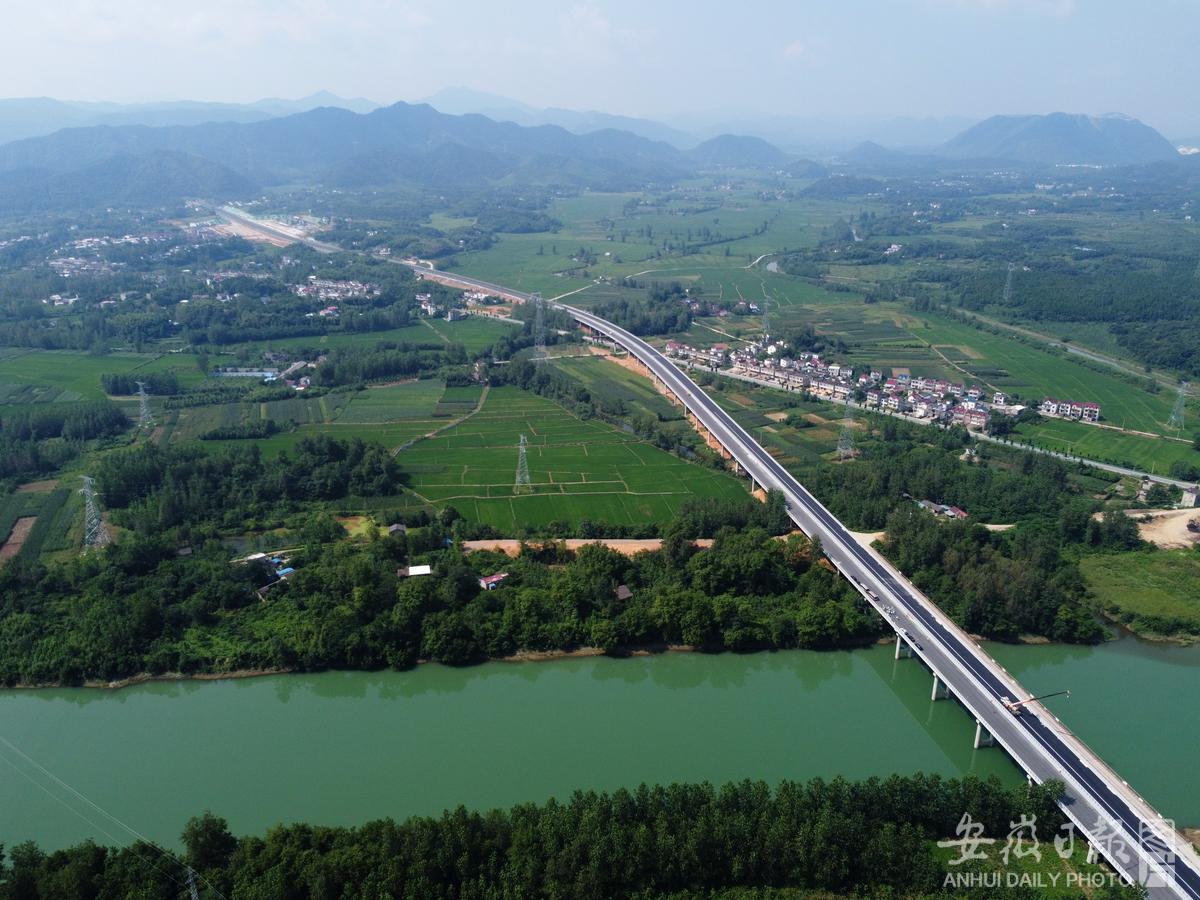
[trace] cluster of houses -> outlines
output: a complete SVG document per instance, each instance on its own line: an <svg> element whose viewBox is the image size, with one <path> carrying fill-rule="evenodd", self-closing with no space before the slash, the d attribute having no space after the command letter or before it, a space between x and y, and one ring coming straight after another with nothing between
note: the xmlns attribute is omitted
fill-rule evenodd
<svg viewBox="0 0 1200 900"><path fill-rule="evenodd" d="M1062 401L1047 397L1040 403L1039 412L1044 415L1062 418L1080 420L1087 422L1098 422L1100 417L1100 405L1094 402Z"/></svg>
<svg viewBox="0 0 1200 900"><path fill-rule="evenodd" d="M964 510L956 506L937 503L927 500L916 501L918 506L936 516L941 516L947 518L960 520L968 518L968 513Z"/></svg>
<svg viewBox="0 0 1200 900"><path fill-rule="evenodd" d="M376 285L355 280L336 280L319 278L311 274L306 281L292 286L292 292L298 296L313 298L321 301L342 300L360 297L374 297L380 294L380 288Z"/></svg>
<svg viewBox="0 0 1200 900"><path fill-rule="evenodd" d="M430 294L417 294L416 299L423 314L430 317L444 317L446 321L454 321L466 318L468 314L466 310L455 308L445 310L434 302Z"/></svg>
<svg viewBox="0 0 1200 900"><path fill-rule="evenodd" d="M731 352L722 344L709 348L695 348L673 341L667 344L667 355L716 370L727 369L733 374L775 383L787 390L802 390L815 395L841 401L858 398L867 406L936 421L953 422L975 430L985 430L993 414L1016 416L1024 407L1010 402L1003 392L995 392L989 400L982 387L951 383L945 380L913 376L905 370L888 377L878 370L855 373L853 366L824 359L819 353L802 352L796 357L789 356L787 345L766 339Z"/></svg>
<svg viewBox="0 0 1200 900"><path fill-rule="evenodd" d="M803 352L792 358L785 344L764 339L732 351L723 343L700 349L673 340L666 343L666 355L713 370L773 383L787 390L802 390L815 395L841 401L857 398L866 406L929 420L960 424L972 430L985 430L993 415L1016 416L1026 408L998 390L989 395L983 388L939 379L911 375L906 369L895 370L889 378L878 370L856 372L851 365L829 361L817 353ZM1096 423L1100 417L1100 405L1092 402L1062 401L1046 398L1038 409L1043 414Z"/></svg>
<svg viewBox="0 0 1200 900"><path fill-rule="evenodd" d="M47 261L50 268L59 276L67 278L83 275L104 275L114 273L115 265L102 258L96 257L87 257L67 256L54 258Z"/></svg>

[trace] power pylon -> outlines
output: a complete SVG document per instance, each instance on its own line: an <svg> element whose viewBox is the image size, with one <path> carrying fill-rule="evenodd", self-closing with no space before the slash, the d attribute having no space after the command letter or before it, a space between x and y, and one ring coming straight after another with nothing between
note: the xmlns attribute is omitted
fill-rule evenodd
<svg viewBox="0 0 1200 900"><path fill-rule="evenodd" d="M1015 263L1009 263L1007 270L1006 280L1003 291L1002 302L1005 306L1009 305L1012 296L1013 284L1013 274L1016 268Z"/></svg>
<svg viewBox="0 0 1200 900"><path fill-rule="evenodd" d="M853 408L847 404L842 428L839 437L837 452L839 461L843 461L854 458L857 454L854 445Z"/></svg>
<svg viewBox="0 0 1200 900"><path fill-rule="evenodd" d="M770 332L770 319L769 315L768 302L764 298L764 302L762 316L762 324L763 340L765 344L769 340Z"/></svg>
<svg viewBox="0 0 1200 900"><path fill-rule="evenodd" d="M545 303L540 293L534 293L532 301L534 305L534 317L533 332L535 348L541 357L545 357L546 353L545 324Z"/></svg>
<svg viewBox="0 0 1200 900"><path fill-rule="evenodd" d="M110 538L105 528L97 505L93 478L89 476L82 476L83 485L79 492L84 495L85 509L85 535L83 548L84 552L91 549L108 545Z"/></svg>
<svg viewBox="0 0 1200 900"><path fill-rule="evenodd" d="M151 427L153 424L153 418L151 408L149 402L149 396L146 391L146 383L141 381L137 381L139 404L139 423L140 427Z"/></svg>
<svg viewBox="0 0 1200 900"><path fill-rule="evenodd" d="M527 444L526 437L522 433L519 443L519 453L515 479L514 494L527 494L532 493L532 488L527 456Z"/></svg>
<svg viewBox="0 0 1200 900"><path fill-rule="evenodd" d="M1168 425L1174 429L1182 431L1184 427L1186 396L1188 386L1188 382L1181 382L1175 404Z"/></svg>

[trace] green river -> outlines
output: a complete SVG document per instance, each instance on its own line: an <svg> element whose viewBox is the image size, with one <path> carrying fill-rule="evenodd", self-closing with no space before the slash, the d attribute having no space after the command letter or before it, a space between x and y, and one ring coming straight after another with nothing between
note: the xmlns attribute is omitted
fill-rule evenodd
<svg viewBox="0 0 1200 900"><path fill-rule="evenodd" d="M0 692L0 844L31 838L52 849L90 837L102 843L128 842L130 835L97 810L102 810L144 835L174 847L185 819L208 808L226 817L235 833L257 833L280 821L354 825L377 817L440 813L447 805L486 808L567 795L575 788L612 788L650 782L886 775L892 772L996 775L1013 784L1021 777L999 749L972 750L973 723L955 702L930 702L930 676L916 660L894 661L890 646L853 652L734 655L669 654L621 660L591 658L532 663L495 663L462 670L427 665L406 673L331 673L198 682L158 682L115 691L78 689ZM1150 646L1127 638L1099 648L992 646L991 651L1033 691L1071 688L1072 698L1050 701L1057 713L1165 814L1187 824L1200 824L1200 779L1192 760L1200 739L1200 716L1186 714L1200 685L1200 650Z"/></svg>

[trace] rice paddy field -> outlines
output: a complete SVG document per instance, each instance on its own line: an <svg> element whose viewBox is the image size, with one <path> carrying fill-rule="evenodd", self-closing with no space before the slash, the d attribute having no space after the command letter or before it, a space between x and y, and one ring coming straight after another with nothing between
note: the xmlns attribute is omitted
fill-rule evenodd
<svg viewBox="0 0 1200 900"><path fill-rule="evenodd" d="M354 393L332 393L312 398L303 396L261 403L234 403L182 409L172 413L162 439L176 444L190 441L215 428L274 419L285 431L254 442L266 456L272 456L293 446L307 436L324 433L342 439L360 438L396 448L405 442L445 426L475 408L483 387L448 388L441 379L424 379L370 388ZM244 441L204 441L203 446L211 448L248 443Z"/></svg>
<svg viewBox="0 0 1200 900"><path fill-rule="evenodd" d="M405 449L397 457L415 494L439 506L452 505L469 520L490 524L509 534L526 525L539 525L559 520L577 523L584 519L633 525L668 521L685 501L694 496L745 497L746 486L731 475L680 459L603 422L580 420L551 401L509 386L491 390L481 411L463 423ZM531 488L528 494L515 492L520 436L526 436Z"/></svg>

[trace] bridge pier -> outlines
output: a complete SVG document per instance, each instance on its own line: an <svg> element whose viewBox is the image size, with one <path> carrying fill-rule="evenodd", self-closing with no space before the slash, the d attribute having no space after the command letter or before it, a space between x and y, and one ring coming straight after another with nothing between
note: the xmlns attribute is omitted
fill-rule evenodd
<svg viewBox="0 0 1200 900"><path fill-rule="evenodd" d="M1097 862L1099 857L1098 851L1095 845L1089 843L1086 861L1089 864L1093 864Z"/></svg>
<svg viewBox="0 0 1200 900"><path fill-rule="evenodd" d="M978 749L983 746L992 746L995 742L993 735L977 720L973 748Z"/></svg>
<svg viewBox="0 0 1200 900"><path fill-rule="evenodd" d="M895 656L894 658L898 660L903 656L910 657L913 655L911 648L904 642L900 634L898 632L896 636Z"/></svg>
<svg viewBox="0 0 1200 900"><path fill-rule="evenodd" d="M931 701L935 701L941 698L950 698L950 690L948 685L940 679L940 677L934 672L933 679L933 685L931 695Z"/></svg>

